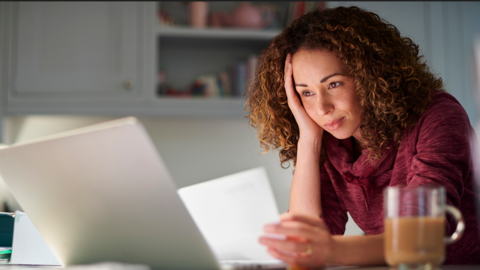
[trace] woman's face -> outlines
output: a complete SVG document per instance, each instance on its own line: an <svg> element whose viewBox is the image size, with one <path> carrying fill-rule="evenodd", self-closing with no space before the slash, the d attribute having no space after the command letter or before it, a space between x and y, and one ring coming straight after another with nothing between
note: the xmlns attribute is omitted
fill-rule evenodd
<svg viewBox="0 0 480 270"><path fill-rule="evenodd" d="M301 49L292 56L293 76L296 90L300 96L304 107L307 113L318 125L338 139L344 139L353 136L361 142L360 130L359 128L362 122L363 112L362 108L356 96L356 90L353 78L347 75L347 70L343 63L337 58L336 53L323 49L309 50Z"/></svg>

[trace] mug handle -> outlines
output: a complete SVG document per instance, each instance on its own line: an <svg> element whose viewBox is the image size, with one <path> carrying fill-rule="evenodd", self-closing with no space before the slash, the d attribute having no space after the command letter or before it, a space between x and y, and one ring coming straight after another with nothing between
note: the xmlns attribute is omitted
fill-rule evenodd
<svg viewBox="0 0 480 270"><path fill-rule="evenodd" d="M456 207L448 205L446 205L446 209L445 210L451 214L454 218L457 223L457 226L455 232L450 236L445 237L443 241L447 244L450 244L455 242L461 238L465 229L465 223L463 217L461 213Z"/></svg>

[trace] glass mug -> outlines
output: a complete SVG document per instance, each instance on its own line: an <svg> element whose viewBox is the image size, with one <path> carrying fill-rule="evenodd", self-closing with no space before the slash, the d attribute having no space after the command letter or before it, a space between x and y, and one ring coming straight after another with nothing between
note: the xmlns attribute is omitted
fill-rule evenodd
<svg viewBox="0 0 480 270"><path fill-rule="evenodd" d="M385 228L384 235L384 253L386 261L388 265L402 269L422 268L425 269L433 268L438 265L442 264L445 258L445 245L455 242L462 236L465 226L461 212L456 208L445 204L445 188L439 187L417 186L419 187L387 187L384 191L384 212L385 216L384 223ZM445 238L445 228L446 224L445 211L449 212L453 216L457 223L456 229L452 236Z"/></svg>

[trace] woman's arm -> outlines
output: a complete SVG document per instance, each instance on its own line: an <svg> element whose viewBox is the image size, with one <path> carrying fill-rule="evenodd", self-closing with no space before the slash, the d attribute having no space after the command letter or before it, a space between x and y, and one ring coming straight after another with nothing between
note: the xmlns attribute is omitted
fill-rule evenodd
<svg viewBox="0 0 480 270"><path fill-rule="evenodd" d="M319 155L321 147L321 139L317 142L304 140L303 142L301 137L297 146L297 162L291 187L290 196L289 210L291 213L307 215L319 217L322 213L320 193L320 182Z"/></svg>
<svg viewBox="0 0 480 270"><path fill-rule="evenodd" d="M285 70L284 74L285 88L289 107L294 115L300 130L300 137L297 146L297 158L295 170L291 188L289 210L292 213L300 214L319 217L322 213L320 193L320 175L319 162L323 129L319 126L309 117L299 99L295 90L292 77L293 73L291 62L291 55L289 54L286 59L285 64Z"/></svg>
<svg viewBox="0 0 480 270"><path fill-rule="evenodd" d="M274 239L265 237L260 237L260 243L266 245L270 254L276 258L285 261L288 265L293 266L320 267L326 264L343 265L385 265L383 249L384 242L383 234L366 236L332 236L322 219L313 217L287 213L282 215L280 224L269 224L264 227L264 231L268 233L281 234L288 236L285 240Z"/></svg>
<svg viewBox="0 0 480 270"><path fill-rule="evenodd" d="M386 263L384 257L384 234L379 234L377 235L339 236L333 236L335 247L331 258L326 262L331 264L346 265L357 265L361 266L368 265L385 265Z"/></svg>

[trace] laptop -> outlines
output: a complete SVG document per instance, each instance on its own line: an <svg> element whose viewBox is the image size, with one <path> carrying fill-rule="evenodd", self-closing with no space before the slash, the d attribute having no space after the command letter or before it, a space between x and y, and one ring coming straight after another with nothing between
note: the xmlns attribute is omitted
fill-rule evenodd
<svg viewBox="0 0 480 270"><path fill-rule="evenodd" d="M177 193L177 187L168 169L140 121L133 117L127 117L15 145L0 150L0 174L16 199L22 207L63 266L111 261L147 265L154 269L216 269L259 268L284 269L286 265L276 260L257 262L238 262L234 265L220 264Z"/></svg>

